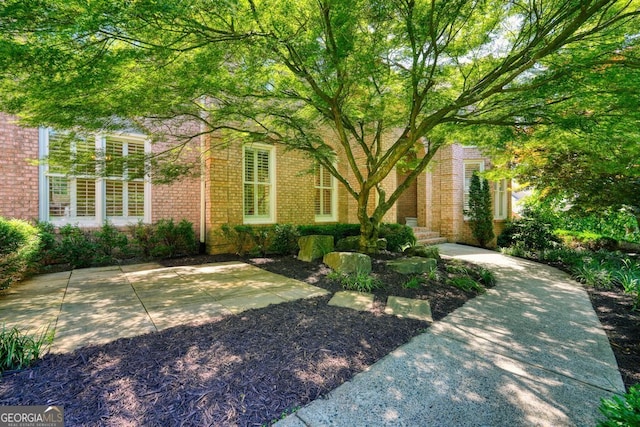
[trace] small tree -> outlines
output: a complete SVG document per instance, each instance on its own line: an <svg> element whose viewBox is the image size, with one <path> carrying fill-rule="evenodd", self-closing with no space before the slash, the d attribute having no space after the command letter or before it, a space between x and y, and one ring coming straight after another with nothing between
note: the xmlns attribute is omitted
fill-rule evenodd
<svg viewBox="0 0 640 427"><path fill-rule="evenodd" d="M469 208L467 213L470 219L470 226L474 237L481 247L486 247L489 242L494 238L493 223L493 214L492 209L491 196L487 179L481 180L477 173L474 173L471 179L469 194Z"/></svg>

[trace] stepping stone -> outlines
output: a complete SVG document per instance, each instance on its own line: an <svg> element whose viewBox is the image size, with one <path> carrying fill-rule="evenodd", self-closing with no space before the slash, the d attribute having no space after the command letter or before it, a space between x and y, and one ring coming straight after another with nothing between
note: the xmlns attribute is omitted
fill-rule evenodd
<svg viewBox="0 0 640 427"><path fill-rule="evenodd" d="M350 308L355 310L364 311L370 311L373 307L374 294L351 291L339 291L341 292L336 292L328 304L334 306Z"/></svg>
<svg viewBox="0 0 640 427"><path fill-rule="evenodd" d="M433 322L429 301L425 300L412 299L394 296L388 296L387 303L385 309L385 313L397 316L403 318L409 318L431 322Z"/></svg>

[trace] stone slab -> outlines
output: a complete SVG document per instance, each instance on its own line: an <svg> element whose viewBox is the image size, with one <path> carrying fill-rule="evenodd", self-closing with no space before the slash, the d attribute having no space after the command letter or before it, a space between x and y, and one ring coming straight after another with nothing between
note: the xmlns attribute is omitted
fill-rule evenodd
<svg viewBox="0 0 640 427"><path fill-rule="evenodd" d="M394 296L389 296L385 308L385 313L403 318L410 318L429 322L433 322L430 305L428 300L422 300L406 298Z"/></svg>
<svg viewBox="0 0 640 427"><path fill-rule="evenodd" d="M387 267L401 274L419 274L431 272L437 268L437 260L432 258L412 257L407 258L387 261Z"/></svg>
<svg viewBox="0 0 640 427"><path fill-rule="evenodd" d="M369 293L365 293L353 291L338 291L334 295L328 303L329 305L348 308L360 311L370 311L373 307L374 295Z"/></svg>

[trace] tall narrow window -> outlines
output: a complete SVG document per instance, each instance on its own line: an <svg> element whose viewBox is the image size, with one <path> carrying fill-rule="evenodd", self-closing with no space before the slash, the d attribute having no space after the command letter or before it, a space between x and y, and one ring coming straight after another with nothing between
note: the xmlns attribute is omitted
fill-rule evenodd
<svg viewBox="0 0 640 427"><path fill-rule="evenodd" d="M335 179L330 173L326 166L318 165L315 171L315 217L316 221L336 221L336 198Z"/></svg>
<svg viewBox="0 0 640 427"><path fill-rule="evenodd" d="M484 169L484 161L464 161L464 177L463 208L465 213L469 208L469 193L471 181L474 172L482 172Z"/></svg>
<svg viewBox="0 0 640 427"><path fill-rule="evenodd" d="M130 139L109 136L105 138L105 197L106 217L111 218L141 219L144 215L144 194L143 165L144 145L143 141L135 141Z"/></svg>
<svg viewBox="0 0 640 427"><path fill-rule="evenodd" d="M273 167L273 147L254 144L244 147L243 185L244 215L245 222L260 223L273 222L274 218L274 189L273 178L274 174Z"/></svg>
<svg viewBox="0 0 640 427"><path fill-rule="evenodd" d="M502 179L494 183L494 219L501 220L507 218L507 203L508 201L507 196L508 196L506 179Z"/></svg>

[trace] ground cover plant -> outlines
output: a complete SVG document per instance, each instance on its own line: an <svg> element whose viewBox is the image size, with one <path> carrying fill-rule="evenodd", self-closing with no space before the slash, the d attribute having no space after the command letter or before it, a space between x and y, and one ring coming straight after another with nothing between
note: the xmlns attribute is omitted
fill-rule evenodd
<svg viewBox="0 0 640 427"><path fill-rule="evenodd" d="M29 404L45 401L65 406L65 417L71 425L120 425L133 422L148 425L175 425L181 423L196 425L260 425L267 424L337 387L428 327L430 323L384 315L384 304L389 294L430 300L434 320L439 320L477 294L447 284L446 262L439 261L437 274L420 275L420 286L412 288L403 286L409 277L385 268L386 261L402 255L385 253L373 258L371 276L385 285L373 290L375 301L373 311L363 312L328 305L329 296L280 304L245 312L202 325L187 325L99 346L86 347L69 354L47 355L32 368L0 378L0 405ZM290 256L248 258L226 255L168 259L161 262L167 266L242 259L264 269L303 281L335 292L343 289L342 283L329 278L331 270L319 261L307 263ZM465 263L465 275L474 268Z"/></svg>

